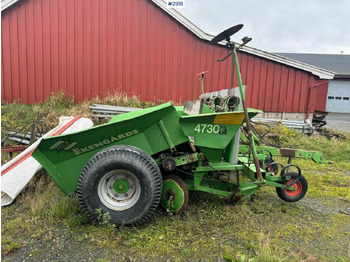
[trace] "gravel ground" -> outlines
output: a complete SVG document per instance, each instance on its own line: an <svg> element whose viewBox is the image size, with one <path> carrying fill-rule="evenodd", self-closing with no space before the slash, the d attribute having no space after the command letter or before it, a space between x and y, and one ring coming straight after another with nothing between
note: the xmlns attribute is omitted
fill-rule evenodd
<svg viewBox="0 0 350 262"><path fill-rule="evenodd" d="M323 126L326 128L332 129L338 131L346 132L350 132L350 112L349 114L333 113L329 113L326 118L327 125Z"/></svg>
<svg viewBox="0 0 350 262"><path fill-rule="evenodd" d="M302 214L292 219L292 230L299 232L311 230L313 236L319 234L319 237L310 242L308 237L303 237L296 235L293 237L286 237L286 245L297 245L296 250L302 247L311 254L316 255L320 252L324 257L324 252L334 258L338 255L342 257L346 256L346 250L348 250L350 241L350 223L341 226L332 224L331 216L336 216L339 214L345 215L350 217L350 202L338 198L334 200L332 205L327 204L327 199L305 198L289 207L288 204L281 201L272 194L265 195L254 201L247 200L247 205L256 208L263 202L266 209L280 207L283 202L283 212L289 213L289 208L292 210L303 210ZM100 261L138 261L132 253L132 247L125 251L124 255L117 255L107 251L95 243L96 239L84 238L85 231L73 232L62 224L56 226L55 231L50 232L51 240L45 240L41 238L28 239L28 243L24 243L22 247L13 252L8 253L3 259L3 261ZM279 222L280 218L266 214L264 220L261 220L261 226L275 235L289 233L276 231L274 224ZM334 226L344 234L330 240L325 232ZM309 260L314 262L320 260ZM316 229L313 224L317 225ZM158 261L165 261L161 259Z"/></svg>

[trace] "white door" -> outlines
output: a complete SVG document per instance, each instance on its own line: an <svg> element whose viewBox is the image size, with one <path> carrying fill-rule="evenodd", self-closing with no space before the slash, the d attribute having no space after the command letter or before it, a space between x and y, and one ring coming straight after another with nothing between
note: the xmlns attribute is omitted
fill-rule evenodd
<svg viewBox="0 0 350 262"><path fill-rule="evenodd" d="M328 91L327 96L326 111L334 113L350 113L350 81L342 80L331 80L329 83Z"/></svg>

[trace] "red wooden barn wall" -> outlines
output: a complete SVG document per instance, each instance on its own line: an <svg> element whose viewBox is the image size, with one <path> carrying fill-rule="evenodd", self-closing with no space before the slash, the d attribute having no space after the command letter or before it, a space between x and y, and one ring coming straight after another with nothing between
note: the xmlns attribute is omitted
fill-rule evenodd
<svg viewBox="0 0 350 262"><path fill-rule="evenodd" d="M147 101L170 100L182 103L185 100L197 99L201 89L197 74L205 70L209 71L205 80L205 92L218 90L230 87L230 70L231 58L222 63L215 62L217 58L225 56L228 52L224 47L212 45L208 42L200 39L150 1L144 0L23 0L2 12L2 70L1 74L2 88L2 101L11 101L18 99L24 103L35 103L43 100L53 92L57 92L62 89L78 101L97 96L101 97L118 92L124 92L130 95L134 94ZM243 81L247 86L247 102L250 107L272 112L306 112L311 86L318 82L317 78L309 73L246 53L239 53ZM325 101L317 104L324 109L326 99L321 98Z"/></svg>

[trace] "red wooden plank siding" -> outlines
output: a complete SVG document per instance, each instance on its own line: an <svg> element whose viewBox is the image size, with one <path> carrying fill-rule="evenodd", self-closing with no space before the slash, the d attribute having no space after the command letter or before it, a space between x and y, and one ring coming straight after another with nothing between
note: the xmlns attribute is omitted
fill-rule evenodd
<svg viewBox="0 0 350 262"><path fill-rule="evenodd" d="M180 84L177 89L177 97L179 98L177 102L180 102L181 98L186 94L183 90L187 83L187 77L186 75L188 71L188 67L189 59L180 59L181 63L180 64L180 74L179 76ZM181 57L185 57L188 53L189 48L188 43L188 38L189 38L188 34L182 34L182 40L180 44L181 45L181 49L180 55ZM206 81L207 85L208 85L209 81L207 79ZM208 50L207 57L208 55L209 57L210 53ZM208 88L208 86L207 86L204 88Z"/></svg>
<svg viewBox="0 0 350 262"><path fill-rule="evenodd" d="M205 92L208 92L214 90L214 77L212 76L216 75L214 73L214 69L218 67L214 67L214 63L218 63L217 62L215 59L216 55L215 53L214 46L209 46L209 51L210 49L208 56L208 61L210 61L210 63L207 63L208 69L205 70L209 72L205 74L205 82L204 89L205 87ZM188 63L191 63L190 59L189 61L188 59ZM210 73L209 71L210 69Z"/></svg>
<svg viewBox="0 0 350 262"><path fill-rule="evenodd" d="M11 47L10 51L11 61L11 69L12 89L14 97L20 97L19 84L19 59L18 52L19 48L18 46L19 42L18 41L18 37L17 12L15 12L11 14L10 21L10 41Z"/></svg>
<svg viewBox="0 0 350 262"><path fill-rule="evenodd" d="M313 82L312 83L311 81L310 86L314 86L315 98L314 107L311 108L311 113L313 110L317 110L324 111L326 107L327 98L328 86L329 81L322 80L318 80Z"/></svg>
<svg viewBox="0 0 350 262"><path fill-rule="evenodd" d="M91 17L92 11L92 0L84 0L83 5L84 10L83 15L83 71L83 76L82 95L85 97L92 97L92 76L93 72L92 65L92 41L93 37L92 32L92 21Z"/></svg>
<svg viewBox="0 0 350 262"><path fill-rule="evenodd" d="M160 89L155 86L155 75L157 70L155 57L157 53L156 47L159 41L157 32L156 31L156 26L158 21L156 20L157 16L156 10L152 4L147 6L148 11L147 28L146 34L148 36L146 45L144 46L146 47L143 51L147 54L146 58L147 68L147 80L144 87L146 95L143 99L149 100L153 100L160 96L159 91ZM168 54L166 57L165 67L169 69L168 72L170 74L166 77L167 81L164 87L164 89L168 92L166 96L171 97L171 89L169 88L171 80L171 75L172 67L171 56ZM132 60L131 55L133 54L129 52L127 60ZM130 34L130 38L128 39L132 44L132 34ZM131 10L129 7L130 16L129 16L131 20ZM128 24L125 24L124 28L128 28ZM173 44L171 41L170 46L171 49ZM134 50L130 50L130 48L126 48L132 52ZM168 38L168 35L164 36ZM166 35L168 32L166 30ZM142 50L144 48L141 46ZM130 72L132 70L130 67Z"/></svg>
<svg viewBox="0 0 350 262"><path fill-rule="evenodd" d="M28 79L27 72L28 74L27 67L27 52L26 48L27 44L27 37L25 20L23 19L18 19L18 35L19 47L18 51L19 59L19 68L18 68L20 91L21 97L25 98L24 99L28 100ZM18 17L25 17L26 13L26 9L25 9L24 5L22 5L18 7ZM3 87L2 90L4 89Z"/></svg>
<svg viewBox="0 0 350 262"><path fill-rule="evenodd" d="M272 109L272 105L273 101L272 99L273 93L272 86L273 88L274 79L274 75L275 71L274 68L274 63L269 62L268 65L267 78L266 82L266 86L267 87L263 88L265 96L265 102L264 107L266 111L271 111Z"/></svg>
<svg viewBox="0 0 350 262"><path fill-rule="evenodd" d="M207 70L208 71L207 76L211 78L211 83L209 91L211 92L220 89L220 86L218 86L218 79L220 72L220 66L222 63L223 62L219 63L216 60L221 57L220 53L218 52L215 46L212 46L212 50L213 54L212 58L212 62ZM190 62L193 63L193 60ZM206 82L205 83L206 85Z"/></svg>
<svg viewBox="0 0 350 262"><path fill-rule="evenodd" d="M289 75L286 89L287 89L286 99L286 103L284 109L285 107L285 112L293 112L292 110L294 95L294 85L296 70L294 70L290 68L289 71Z"/></svg>
<svg viewBox="0 0 350 262"><path fill-rule="evenodd" d="M280 106L281 104L282 112L286 112L286 103L288 103L287 89L288 77L288 68L284 66L282 67L281 78L280 87L281 87L279 99L279 100L276 101Z"/></svg>
<svg viewBox="0 0 350 262"><path fill-rule="evenodd" d="M10 50L11 46L10 44L8 20L2 22L1 26L2 30L1 31L2 35L1 40L1 45L2 57L1 55L2 64L1 69L2 67L2 87L1 89L3 94L2 99L5 97L9 97L9 98L13 99L12 89L11 76L11 63Z"/></svg>
<svg viewBox="0 0 350 262"><path fill-rule="evenodd" d="M101 97L118 92L124 92L130 96L135 94L142 100L154 101L161 100L182 103L186 100L196 99L202 93L198 73L208 71L204 81L206 93L231 87L231 57L219 64L216 60L225 56L228 52L225 47L214 45L200 39L173 18L150 1L144 0L28 0L21 1L2 12L2 80L2 100L11 102L18 98L24 103L34 103L44 100L53 92L62 90L79 101L97 96ZM310 102L309 95L311 86L321 81L310 73L243 52L238 52L242 74L243 83L247 86L246 96L248 106L271 112L306 112ZM317 99L322 102L310 106L324 109L327 90L327 83L318 87ZM234 87L239 83L234 75Z"/></svg>
<svg viewBox="0 0 350 262"><path fill-rule="evenodd" d="M2 66L1 69L1 86L5 87L3 86L5 86L4 81L4 67ZM1 88L1 97L5 97L5 89L3 88ZM2 62L2 65L3 65L3 57L1 58Z"/></svg>
<svg viewBox="0 0 350 262"><path fill-rule="evenodd" d="M139 57L140 55L140 49L141 45L140 41L139 22L139 1L137 0L135 1L129 1L130 3L130 10L135 10L131 12L134 12L131 22L131 31L133 32L131 42L131 55L130 59L132 56ZM131 69L132 67L131 74L131 82L132 80L131 89L131 94L138 94L140 90L139 88L140 84L140 80L139 73L140 72L139 63L138 59L131 59ZM111 18L110 21L113 21L113 18L116 14L111 12L110 14ZM113 57L113 52L110 53L111 60L115 60L115 54ZM115 89L113 85L111 85L111 90L115 90ZM112 30L114 30L115 26L116 25L113 26ZM155 85L155 81L154 79L153 85ZM115 0L111 1L115 3ZM110 80L113 78L109 78Z"/></svg>
<svg viewBox="0 0 350 262"><path fill-rule="evenodd" d="M43 42L45 39L42 34L43 34L42 25L43 20L42 13L42 6L41 1L34 1L34 38L35 68L34 67L35 74L35 89L31 91L35 92L35 97L36 101L40 100L44 97L43 74Z"/></svg>
<svg viewBox="0 0 350 262"><path fill-rule="evenodd" d="M200 43L199 41L195 41L195 45L193 47L194 59L192 62L193 65L191 74L189 76L189 81L190 85L188 85L188 87L191 91L191 95L189 98L189 99L193 99L198 98L199 93L199 88L196 88L196 85L198 77L195 77L195 75L203 71L203 70L200 69ZM220 82L222 81L219 76L217 86L221 87L220 86ZM220 73L221 73L220 69L219 72Z"/></svg>
<svg viewBox="0 0 350 262"><path fill-rule="evenodd" d="M25 20L26 28L26 34L27 38L26 47L27 60L28 76L27 81L29 82L27 83L28 89L28 101L24 101L28 103L33 103L38 101L35 95L35 61L34 38L34 26L33 1L29 1L27 2L26 11L26 22ZM17 98L18 97L13 97L13 99L22 99L21 97ZM37 30L41 30L38 27ZM14 12L16 11L15 9Z"/></svg>
<svg viewBox="0 0 350 262"><path fill-rule="evenodd" d="M238 57L240 64L241 74L243 83L246 84L248 75L247 76L248 70L248 56L240 52L238 53ZM234 72L234 86L238 86L238 81L236 76Z"/></svg>
<svg viewBox="0 0 350 262"><path fill-rule="evenodd" d="M116 58L117 68L116 66L117 73L116 77L117 85L117 91L122 91L123 85L123 68L124 70L123 63L124 44L123 37L123 32L124 24L123 22L124 18L123 5L123 1L121 1L116 8L116 37L115 41L116 49ZM99 58L99 62L100 64L100 60Z"/></svg>
<svg viewBox="0 0 350 262"><path fill-rule="evenodd" d="M58 85L59 89L62 89L67 90L67 51L68 48L67 43L67 8L67 0L59 0L58 5L58 37L59 41L58 52L59 56L58 57L58 68L59 72Z"/></svg>
<svg viewBox="0 0 350 262"><path fill-rule="evenodd" d="M50 1L50 9L48 10L50 14L50 39L51 47L50 45L51 65L51 91L55 93L56 93L61 89L65 90L64 89L64 87L59 86L59 78L61 77L59 74L59 46L60 44L59 33L58 4L59 1ZM36 28L36 30L40 30L40 28ZM36 3L36 0L32 1Z"/></svg>
<svg viewBox="0 0 350 262"><path fill-rule="evenodd" d="M123 33L120 38L121 41L123 41L123 55L122 64L124 75L123 74L122 90L126 92L127 94L131 94L130 90L131 80L130 74L131 68L131 59L130 61L131 54L132 32L130 27L132 19L132 11L129 6L131 1L125 0L123 0ZM104 58L104 56L103 55L101 58L102 62ZM150 83L147 83L147 87L148 85ZM101 5L101 9L103 9L102 7Z"/></svg>
<svg viewBox="0 0 350 262"><path fill-rule="evenodd" d="M257 108L257 104L258 94L259 94L257 91L259 87L259 83L260 79L259 80L260 71L260 67L261 59L258 57L253 57L253 61L254 61L252 66L253 68L253 72L252 83L250 87L249 85L249 89L247 92L247 104L250 105L251 105L251 107Z"/></svg>
<svg viewBox="0 0 350 262"><path fill-rule="evenodd" d="M265 86L266 88L266 81L267 75L268 65L267 61L263 60L262 60L260 72L260 77L259 75L260 82L259 86ZM265 98L266 100L265 94L265 90L267 89L260 88L258 87L256 91L258 94L258 101L257 108L264 108L265 106Z"/></svg>
<svg viewBox="0 0 350 262"><path fill-rule="evenodd" d="M84 63L83 58L84 60L83 47L83 13L81 12L83 5L84 0L74 0L75 6L75 18L73 26L75 27L74 42L74 54L75 54L74 58L75 64L74 63L75 69L75 76L74 74L75 81L74 92L73 96L78 100L82 100L83 82L83 67Z"/></svg>
<svg viewBox="0 0 350 262"><path fill-rule="evenodd" d="M41 100L43 100L47 97L51 95L52 90L51 73L51 69L52 65L51 60L51 21L49 9L50 9L50 1L42 1L42 30L41 28L43 40L42 46L43 58L43 80L44 94ZM67 89L67 93L74 94L74 89L72 88L71 90ZM74 50L74 48L71 48L67 50ZM67 72L73 72L74 75L74 70ZM74 76L70 79L74 80ZM68 11L67 15L70 13ZM71 30L67 32L72 32Z"/></svg>
<svg viewBox="0 0 350 262"><path fill-rule="evenodd" d="M74 96L75 86L75 26L74 28L75 20L75 1L71 1L67 0L67 11L66 9L67 17L66 15L67 22L67 58L66 56L67 62L67 85L65 91L69 94L73 96ZM94 19L94 17L91 18ZM94 23L97 24L99 23ZM93 74L96 75L98 74Z"/></svg>
<svg viewBox="0 0 350 262"><path fill-rule="evenodd" d="M178 97L178 91L180 87L180 78L179 71L180 73L180 68L181 62L180 64L181 58L180 60L181 38L182 34L179 32L179 28L177 25L176 27L173 32L174 32L175 36L174 45L172 55L172 64L174 65L178 65L173 68L172 73L174 76L174 85L178 87L179 88L172 88L171 93L171 97Z"/></svg>
<svg viewBox="0 0 350 262"><path fill-rule="evenodd" d="M299 106L300 98L302 76L302 72L298 71L296 73L294 85L294 92L293 90L294 95L293 100L292 111L298 110Z"/></svg>
<svg viewBox="0 0 350 262"><path fill-rule="evenodd" d="M303 72L301 82L301 88L300 93L299 106L296 110L301 112L306 110L307 105L308 90L310 86L308 75Z"/></svg>
<svg viewBox="0 0 350 262"><path fill-rule="evenodd" d="M275 67L274 81L273 86L271 100L272 100L271 107L271 111L274 112L278 111L279 107L281 107L278 102L279 101L281 85L281 70L282 66L280 64L276 64Z"/></svg>
<svg viewBox="0 0 350 262"><path fill-rule="evenodd" d="M246 94L247 104L251 106L253 106L250 102L251 100L250 95L253 94L252 87L253 89L254 73L254 63L255 59L254 56L248 56L248 62L247 73L247 77L246 81L242 82L246 85Z"/></svg>

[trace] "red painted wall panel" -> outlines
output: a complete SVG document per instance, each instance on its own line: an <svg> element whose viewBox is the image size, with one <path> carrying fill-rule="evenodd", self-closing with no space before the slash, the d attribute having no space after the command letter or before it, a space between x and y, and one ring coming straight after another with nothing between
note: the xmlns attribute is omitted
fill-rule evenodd
<svg viewBox="0 0 350 262"><path fill-rule="evenodd" d="M28 80L27 53L27 46L26 27L25 20L23 19L19 19L18 22L18 35L19 47L18 51L19 57L19 68L15 71L18 71L19 75L19 77L20 97L24 99L28 99L28 92L29 92L27 84L28 84ZM26 15L26 10L23 6L19 6L18 11L18 17L25 17Z"/></svg>
<svg viewBox="0 0 350 262"><path fill-rule="evenodd" d="M42 27L41 29L44 40L42 44L43 60L43 93L44 93L43 97L39 97L40 101L41 100L51 95L52 90L51 73L51 69L52 65L51 60L51 26L50 11L49 13L50 7L50 1L42 1ZM66 87L67 93L74 94L68 89ZM30 86L28 92L32 92L30 90L35 88ZM20 7L25 6L21 4ZM24 21L24 27L26 22Z"/></svg>
<svg viewBox="0 0 350 262"><path fill-rule="evenodd" d="M59 41L58 52L59 55L58 60L58 70L59 74L58 85L59 87L64 86L66 90L67 88L67 47L68 49L67 42L67 11L66 13L67 7L67 0L60 0L58 3L58 37Z"/></svg>
<svg viewBox="0 0 350 262"><path fill-rule="evenodd" d="M311 110L315 110L324 111L326 107L327 97L328 87L329 81L320 80L315 83L314 83L312 87L313 92L312 96L314 93L315 95L314 101L310 102Z"/></svg>
<svg viewBox="0 0 350 262"><path fill-rule="evenodd" d="M2 52L2 56L1 54L2 60L2 77L3 79L2 84L3 84L1 89L4 91L4 97L2 97L2 99L7 98L11 101L15 99L12 91L13 89L12 81L11 68L11 64L12 60L11 55L10 29L10 22L9 17L6 19L2 20L1 27L2 31L1 29L2 38L1 36Z"/></svg>
<svg viewBox="0 0 350 262"><path fill-rule="evenodd" d="M273 99L272 101L273 94L273 90L274 76L275 70L274 63L270 62L268 62L268 67L266 85L264 89L263 87L263 94L265 97L265 102L264 107L266 111L271 111L272 109L272 104L276 102Z"/></svg>
<svg viewBox="0 0 350 262"><path fill-rule="evenodd" d="M289 98L287 94L287 92L288 84L287 86L288 80L288 68L284 66L285 67L282 67L281 75L281 79L280 86L285 88L281 88L280 90L280 94L279 99L277 102L282 108L282 112L286 112L286 105L288 102ZM301 112L303 112L302 110Z"/></svg>
<svg viewBox="0 0 350 262"><path fill-rule="evenodd" d="M186 100L197 99L201 92L201 88L198 73L207 70L205 81L205 92L215 91L231 87L231 58L219 64L216 60L225 56L228 52L224 47L213 45L197 37L150 1L144 0L29 0L21 1L2 12L2 101L20 100L24 103L33 103L44 100L53 92L62 90L79 101L97 96L101 97L118 92L124 92L130 96L135 95L146 101L169 100L182 103ZM325 108L325 102L315 104L309 97L311 87L321 81L310 73L267 60L247 53L238 52L243 82L247 87L247 104L252 107L271 112L306 112L308 107ZM319 87L322 92L315 93L320 101L325 101L327 85ZM234 77L234 87L238 84L236 75Z"/></svg>
<svg viewBox="0 0 350 262"><path fill-rule="evenodd" d="M18 44L19 46L18 36L17 13L12 13L10 17L10 35L9 33L11 48L10 46L11 66L11 74L12 92L14 97L20 97L19 82L19 59L18 48L19 50Z"/></svg>
<svg viewBox="0 0 350 262"><path fill-rule="evenodd" d="M4 86L4 68L2 65L1 69L1 85ZM1 88L1 97L5 97L5 89L3 88ZM0 59L2 60L2 64L3 64L3 60L2 59L4 58Z"/></svg>

